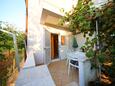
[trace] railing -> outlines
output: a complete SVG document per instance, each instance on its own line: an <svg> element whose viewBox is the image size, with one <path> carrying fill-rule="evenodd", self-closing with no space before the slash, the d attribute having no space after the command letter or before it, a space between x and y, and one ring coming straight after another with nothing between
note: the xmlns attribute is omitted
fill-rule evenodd
<svg viewBox="0 0 115 86"><path fill-rule="evenodd" d="M22 47L24 44L23 43L24 40L21 42L18 42L18 40L20 41L16 35L17 34L12 33L2 29L0 29L0 86L9 86L7 85L14 81L17 76L19 71L22 64L23 61L24 63L25 57L25 47L26 46ZM21 48L19 48L20 46L18 45L21 45L18 43L22 43L21 44L22 45Z"/></svg>

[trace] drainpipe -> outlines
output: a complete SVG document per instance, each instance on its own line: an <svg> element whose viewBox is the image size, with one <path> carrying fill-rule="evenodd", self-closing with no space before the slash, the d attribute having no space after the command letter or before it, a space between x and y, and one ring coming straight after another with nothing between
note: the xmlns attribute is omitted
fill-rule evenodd
<svg viewBox="0 0 115 86"><path fill-rule="evenodd" d="M98 38L99 32L98 21L99 21L97 17L96 22L96 39L97 37L96 49L98 52L99 53L100 46L99 41L99 36ZM99 68L97 72L97 77L98 75L99 80L101 80L101 75L100 77L101 73L101 65L97 59L97 65Z"/></svg>
<svg viewBox="0 0 115 86"><path fill-rule="evenodd" d="M28 0L25 0L26 10L26 32L25 30L26 38L26 46L27 44L27 40L28 28Z"/></svg>
<svg viewBox="0 0 115 86"><path fill-rule="evenodd" d="M26 24L25 37L25 61L27 57L27 51L26 53L27 47L27 40L28 28L28 0L25 0L26 12L26 22L25 20Z"/></svg>

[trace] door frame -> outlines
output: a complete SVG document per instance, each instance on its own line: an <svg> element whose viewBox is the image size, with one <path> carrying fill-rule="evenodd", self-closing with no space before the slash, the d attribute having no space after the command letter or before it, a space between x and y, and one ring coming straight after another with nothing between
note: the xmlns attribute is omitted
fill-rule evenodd
<svg viewBox="0 0 115 86"><path fill-rule="evenodd" d="M43 41L43 52L44 56L43 54L44 64L48 64L54 61L60 60L60 50L59 52L60 48L60 33L56 33L49 31L51 30L46 28L48 27L42 27L44 28L43 37L44 38ZM55 59L51 59L51 34L57 34L58 36L58 58ZM50 39L50 58L48 58L46 57L46 53L45 49L47 48L45 45L45 43L48 41L45 40L46 36L45 38L46 34L44 34L48 31L50 35L49 41ZM47 59L50 59L48 62ZM45 33L45 31L46 31L46 32Z"/></svg>

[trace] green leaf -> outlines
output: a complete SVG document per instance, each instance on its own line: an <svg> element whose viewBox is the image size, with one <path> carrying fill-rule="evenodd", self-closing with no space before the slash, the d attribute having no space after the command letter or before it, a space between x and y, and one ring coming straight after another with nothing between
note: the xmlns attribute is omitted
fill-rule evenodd
<svg viewBox="0 0 115 86"><path fill-rule="evenodd" d="M111 49L110 50L113 55L115 55L115 47L111 47Z"/></svg>
<svg viewBox="0 0 115 86"><path fill-rule="evenodd" d="M98 56L97 56L100 63L103 63L105 59L105 58L104 54L100 53L99 54Z"/></svg>
<svg viewBox="0 0 115 86"><path fill-rule="evenodd" d="M5 58L3 54L0 54L0 61L3 61Z"/></svg>
<svg viewBox="0 0 115 86"><path fill-rule="evenodd" d="M86 56L89 58L93 58L95 54L95 52L91 49L86 52Z"/></svg>

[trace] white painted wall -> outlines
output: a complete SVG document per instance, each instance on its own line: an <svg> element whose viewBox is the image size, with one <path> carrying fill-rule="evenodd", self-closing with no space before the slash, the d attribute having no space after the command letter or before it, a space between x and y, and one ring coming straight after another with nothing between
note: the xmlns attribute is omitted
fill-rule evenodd
<svg viewBox="0 0 115 86"><path fill-rule="evenodd" d="M86 40L86 38L84 38L83 33L80 33L76 35L76 39L78 44L78 46L77 50L80 50L81 46L82 47Z"/></svg>
<svg viewBox="0 0 115 86"><path fill-rule="evenodd" d="M65 11L67 12L71 10L74 4L75 7L76 5L78 1L79 0L56 0L58 1L52 0L44 0L43 4L42 2L43 8L44 8L53 12L60 15L64 15L64 12L61 12L62 7L64 10Z"/></svg>
<svg viewBox="0 0 115 86"><path fill-rule="evenodd" d="M83 33L78 33L80 34L75 35L77 43L78 43L78 48L76 48L77 51L81 51L80 48L82 47L86 40L83 35ZM69 37L69 46L68 44L70 51L73 51L72 45L73 43L73 39L72 41L73 35L69 35L68 39Z"/></svg>
<svg viewBox="0 0 115 86"><path fill-rule="evenodd" d="M42 38L43 40L42 36L43 38L42 34L43 36L43 30L40 24L40 21L42 9L40 5L40 0L33 0L35 1L31 0L28 0L28 33L27 48L27 59L25 63L24 68L27 67L35 66L34 55L35 52L40 52L41 56L40 54L41 58L43 58L42 54L43 56L43 45L42 40L43 42Z"/></svg>
<svg viewBox="0 0 115 86"><path fill-rule="evenodd" d="M92 0L94 3L95 7L99 7L108 1L109 0Z"/></svg>
<svg viewBox="0 0 115 86"><path fill-rule="evenodd" d="M84 62L84 76L85 82L85 86L88 86L88 82L91 81L92 81L96 79L96 73L95 69L91 69L91 62L87 60L87 61Z"/></svg>

